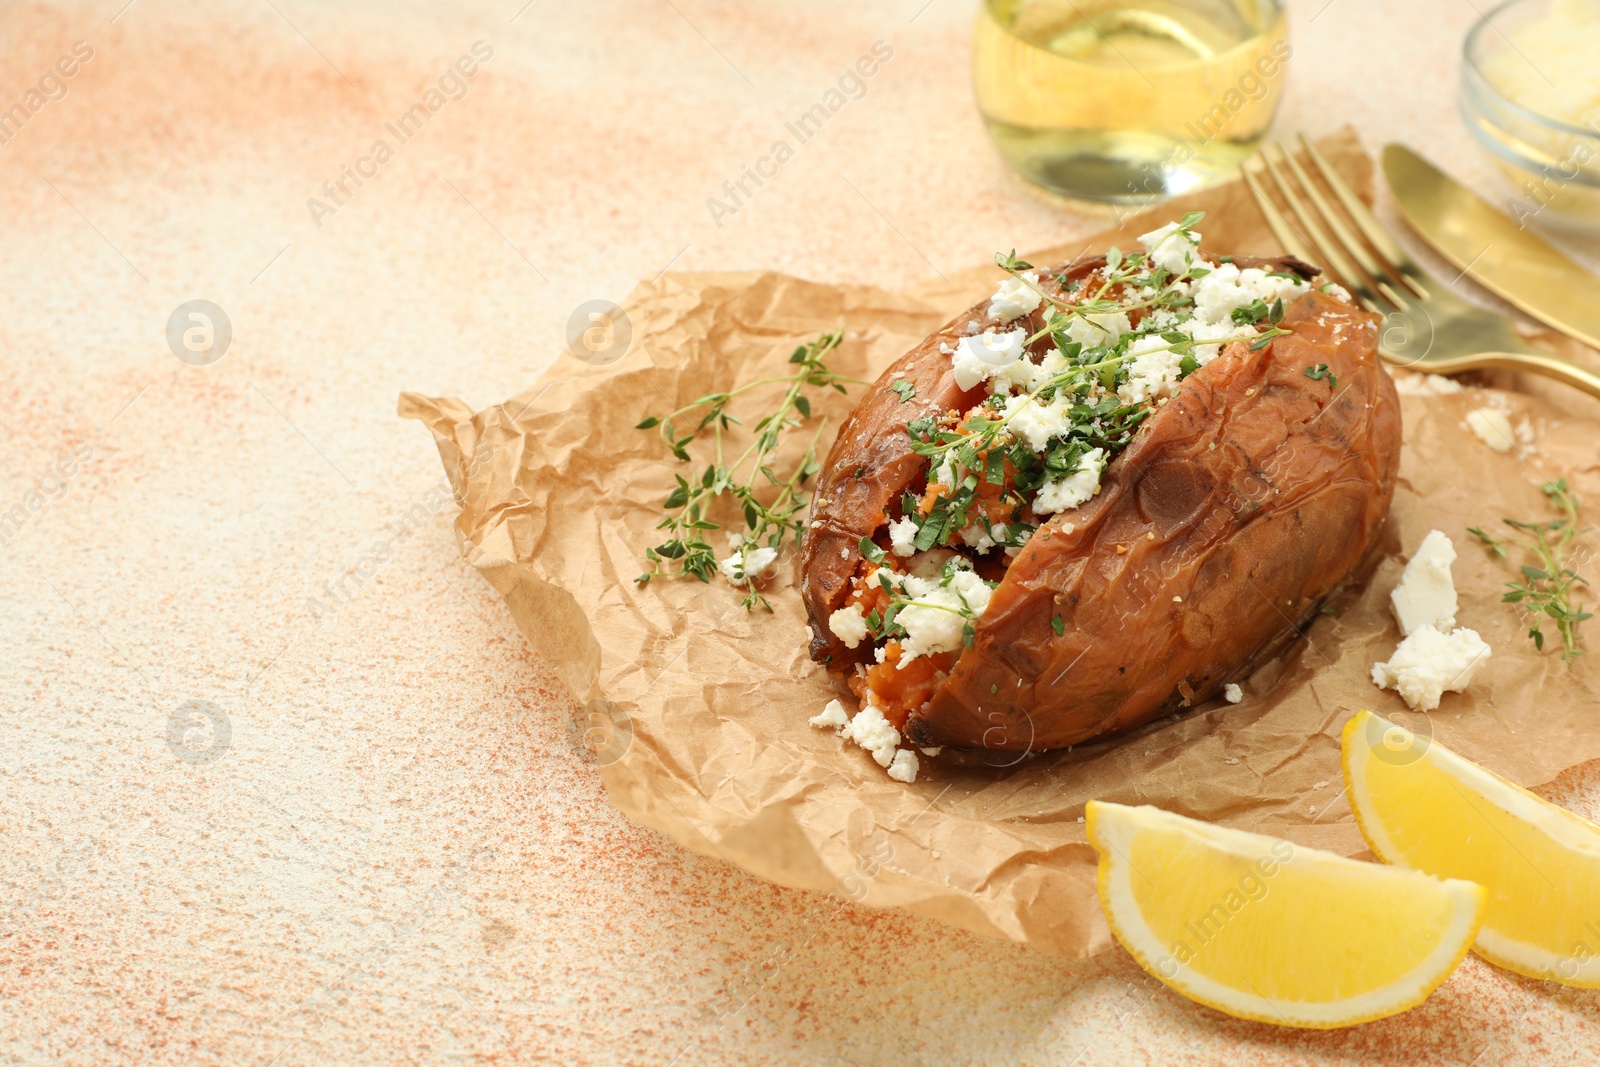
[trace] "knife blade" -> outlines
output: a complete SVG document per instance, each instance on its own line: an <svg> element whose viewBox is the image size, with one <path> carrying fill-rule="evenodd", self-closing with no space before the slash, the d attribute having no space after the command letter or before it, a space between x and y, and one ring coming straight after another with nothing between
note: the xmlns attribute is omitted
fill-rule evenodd
<svg viewBox="0 0 1600 1067"><path fill-rule="evenodd" d="M1545 240L1518 225L1483 199L1401 144L1387 144L1382 159L1385 176L1404 217L1414 230L1458 269L1530 316L1595 348L1600 348L1600 280Z"/></svg>

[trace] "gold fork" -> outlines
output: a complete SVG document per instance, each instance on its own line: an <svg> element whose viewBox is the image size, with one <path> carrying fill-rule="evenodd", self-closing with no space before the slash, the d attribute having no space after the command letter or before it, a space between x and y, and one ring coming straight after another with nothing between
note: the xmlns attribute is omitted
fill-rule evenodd
<svg viewBox="0 0 1600 1067"><path fill-rule="evenodd" d="M1488 369L1508 369L1542 374L1600 397L1600 375L1524 343L1507 317L1476 307L1453 294L1447 286L1422 271L1312 143L1302 134L1299 143L1344 211L1338 212L1296 157L1275 144L1264 147L1257 162L1246 166L1243 176L1276 238L1291 255L1321 267L1371 311L1384 317L1378 352L1387 363L1423 372L1449 374ZM1269 175L1288 210L1286 215L1269 196L1259 175Z"/></svg>

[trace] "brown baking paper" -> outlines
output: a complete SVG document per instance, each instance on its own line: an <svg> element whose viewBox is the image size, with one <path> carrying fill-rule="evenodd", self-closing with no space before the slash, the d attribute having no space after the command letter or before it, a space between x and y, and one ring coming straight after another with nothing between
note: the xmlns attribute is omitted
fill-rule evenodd
<svg viewBox="0 0 1600 1067"><path fill-rule="evenodd" d="M1566 667L1557 654L1535 654L1515 609L1499 598L1515 567L1477 545L1466 528L1549 514L1537 484L1562 475L1600 510L1599 426L1551 399L1486 390L1403 398L1405 449L1392 513L1368 581L1334 598L1303 640L1247 680L1242 704L1206 704L1112 741L1025 757L1009 767L962 766L927 757L914 785L892 782L864 751L805 721L847 691L809 660L794 548L786 548L766 592L774 611L747 613L726 581L662 580L635 586L675 474L699 472L672 459L655 433L633 428L646 414L662 415L704 393L785 371L792 348L842 324L848 339L828 362L839 372L870 379L948 318L993 289L999 271L985 266L913 294L805 281L773 273L671 274L639 287L627 304L635 340L620 363L597 369L564 354L526 394L476 413L458 400L402 396L400 411L431 427L463 508L456 523L467 558L504 597L525 637L586 705L608 796L624 813L685 845L787 886L834 891L871 905L899 907L1059 955L1087 955L1109 945L1081 815L1089 798L1148 804L1354 856L1366 851L1342 795L1338 731L1354 710L1405 711L1398 697L1370 684L1370 666L1391 654L1399 637L1386 603L1406 556L1430 529L1444 530L1458 547L1459 624L1479 630L1495 651L1466 694L1447 694L1439 712L1410 720L1451 746L1523 784L1544 783L1569 766L1600 756L1597 655ZM1244 253L1279 252L1245 190L1236 183L1155 210L1085 244L1133 246L1133 236L1188 209L1204 209L1206 248ZM1471 434L1462 421L1471 408L1500 403L1537 433L1534 446L1499 455ZM1368 190L1371 165L1348 135L1328 144L1338 166ZM862 390L817 406L829 421L823 447ZM1046 264L1084 250L1071 246L1028 256ZM808 435L796 433L783 463L792 463ZM751 395L750 412L772 398Z"/></svg>

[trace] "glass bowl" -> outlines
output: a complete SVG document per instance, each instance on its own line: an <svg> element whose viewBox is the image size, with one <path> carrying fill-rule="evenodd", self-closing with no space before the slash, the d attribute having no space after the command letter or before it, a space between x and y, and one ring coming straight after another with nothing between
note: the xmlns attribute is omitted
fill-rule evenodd
<svg viewBox="0 0 1600 1067"><path fill-rule="evenodd" d="M1518 190L1505 207L1522 225L1531 222L1593 234L1600 231L1600 115L1551 114L1578 97L1573 84L1600 76L1595 56L1583 47L1589 35L1561 34L1561 14L1579 8L1568 0L1508 0L1482 17L1466 37L1461 71L1460 110L1466 125ZM1599 23L1592 30L1600 40Z"/></svg>

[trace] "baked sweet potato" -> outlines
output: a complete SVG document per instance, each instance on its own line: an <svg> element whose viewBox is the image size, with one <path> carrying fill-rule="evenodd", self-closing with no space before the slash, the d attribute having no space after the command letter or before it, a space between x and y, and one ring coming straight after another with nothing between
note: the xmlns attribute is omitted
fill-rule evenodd
<svg viewBox="0 0 1600 1067"><path fill-rule="evenodd" d="M1339 296L1313 288L1282 308L1266 342L1233 341L1152 406L1128 445L1105 466L1096 496L1040 520L1026 544L982 560L967 550L979 572L998 580L960 649L908 660L862 639L851 648L829 625L848 598L856 615L889 603L872 585L886 543L885 528L930 488L930 460L918 451L908 425L969 412L986 397L984 384L964 391L957 383L949 349L986 318L987 300L956 318L886 370L842 427L818 482L803 558L803 592L813 631L812 656L850 679L863 701L882 705L904 737L914 744L1013 751L1062 747L1119 732L1219 694L1226 683L1293 634L1294 623L1352 572L1374 544L1392 496L1399 458L1400 420L1396 390L1376 354L1376 319ZM1110 271L1103 256L1040 271L1046 303L1009 324L1029 331L1029 359L1049 348L1044 309ZM1291 260L1238 260L1235 265L1312 279L1315 270Z"/></svg>

